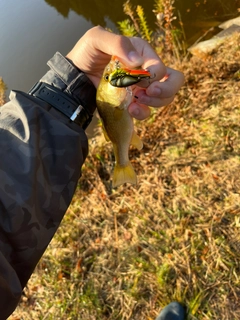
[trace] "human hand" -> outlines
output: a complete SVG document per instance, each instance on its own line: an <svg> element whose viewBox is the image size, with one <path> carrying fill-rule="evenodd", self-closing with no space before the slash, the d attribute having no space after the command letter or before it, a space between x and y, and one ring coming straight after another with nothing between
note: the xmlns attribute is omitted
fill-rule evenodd
<svg viewBox="0 0 240 320"><path fill-rule="evenodd" d="M135 37L129 38L109 32L98 26L87 31L68 54L67 57L81 70L85 73L97 88L101 78L104 69L110 60L112 55L117 56L120 61L125 65L130 68L140 67L149 71L155 77L146 83L146 88L137 87L133 94L138 97L129 105L128 110L131 115L137 119L141 120L147 118L150 114L150 110L149 106L157 108L168 104L173 101L175 95L182 85L184 81L184 77L182 73L176 70L166 67L150 45L143 39Z"/></svg>

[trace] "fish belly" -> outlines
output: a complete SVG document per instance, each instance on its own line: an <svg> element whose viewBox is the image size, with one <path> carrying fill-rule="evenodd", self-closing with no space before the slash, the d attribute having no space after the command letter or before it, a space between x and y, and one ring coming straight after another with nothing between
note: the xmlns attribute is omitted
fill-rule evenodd
<svg viewBox="0 0 240 320"><path fill-rule="evenodd" d="M98 106L98 111L103 123L103 127L105 134L112 143L116 162L113 175L113 187L116 187L127 182L134 184L136 184L137 180L136 174L129 160L129 147L132 139L133 133L133 121L127 110L123 110L117 107L114 107L108 104L100 104Z"/></svg>

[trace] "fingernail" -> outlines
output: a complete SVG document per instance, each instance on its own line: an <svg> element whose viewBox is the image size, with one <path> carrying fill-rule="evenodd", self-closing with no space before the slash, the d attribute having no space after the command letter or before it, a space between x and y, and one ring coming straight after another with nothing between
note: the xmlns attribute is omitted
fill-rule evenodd
<svg viewBox="0 0 240 320"><path fill-rule="evenodd" d="M131 111L131 115L135 117L139 115L140 112L138 108L135 108L135 109Z"/></svg>

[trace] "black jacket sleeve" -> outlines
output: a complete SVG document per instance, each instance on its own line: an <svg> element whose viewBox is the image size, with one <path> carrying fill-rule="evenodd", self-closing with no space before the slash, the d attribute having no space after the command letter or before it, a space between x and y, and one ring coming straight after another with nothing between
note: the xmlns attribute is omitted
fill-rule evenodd
<svg viewBox="0 0 240 320"><path fill-rule="evenodd" d="M81 171L81 167L88 153L88 146L86 134L82 128L46 102L29 94L12 90L9 102L0 108L0 298L0 319L6 319L15 309L19 301L23 289L42 255L57 229L72 199ZM60 54L58 52L48 63L50 69L41 81L61 90L66 95L76 101L81 100L90 113L94 113L95 105L95 88L85 75Z"/></svg>

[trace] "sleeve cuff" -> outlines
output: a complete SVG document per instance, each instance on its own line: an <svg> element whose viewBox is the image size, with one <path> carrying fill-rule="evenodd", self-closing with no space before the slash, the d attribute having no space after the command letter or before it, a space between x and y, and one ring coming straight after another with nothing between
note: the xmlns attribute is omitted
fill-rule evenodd
<svg viewBox="0 0 240 320"><path fill-rule="evenodd" d="M67 59L58 52L56 52L54 56L47 63L50 69L41 79L40 81L46 83L55 87L70 96L78 103L83 105L87 110L91 114L93 114L96 108L96 88L87 76Z"/></svg>
<svg viewBox="0 0 240 320"><path fill-rule="evenodd" d="M47 64L52 71L59 77L66 86L68 86L78 77L81 72L81 71L72 64L68 59L61 55L61 53L57 52L56 52L54 56L47 62Z"/></svg>

